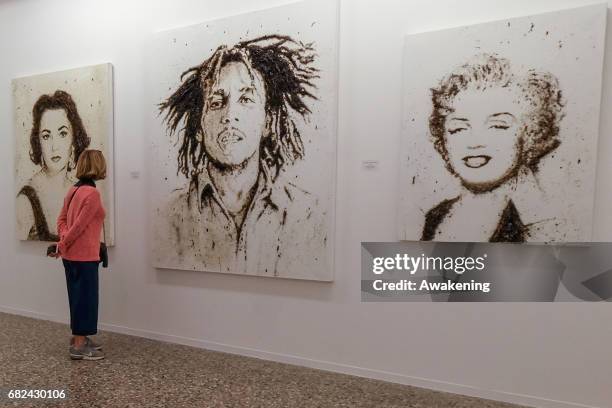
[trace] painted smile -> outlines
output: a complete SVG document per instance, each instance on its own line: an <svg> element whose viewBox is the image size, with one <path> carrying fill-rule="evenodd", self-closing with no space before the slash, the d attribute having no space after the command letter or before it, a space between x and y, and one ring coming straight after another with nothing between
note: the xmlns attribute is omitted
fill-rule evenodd
<svg viewBox="0 0 612 408"><path fill-rule="evenodd" d="M239 142L243 140L244 136L240 130L233 128L229 129L224 129L218 136L218 140L219 144L225 146Z"/></svg>
<svg viewBox="0 0 612 408"><path fill-rule="evenodd" d="M60 161L61 160L61 156L56 156L58 155L54 156L51 159L52 162L56 163Z"/></svg>
<svg viewBox="0 0 612 408"><path fill-rule="evenodd" d="M486 155L478 155L476 156L467 156L462 159L467 167L472 168L480 168L488 164L488 163L491 159L491 157Z"/></svg>

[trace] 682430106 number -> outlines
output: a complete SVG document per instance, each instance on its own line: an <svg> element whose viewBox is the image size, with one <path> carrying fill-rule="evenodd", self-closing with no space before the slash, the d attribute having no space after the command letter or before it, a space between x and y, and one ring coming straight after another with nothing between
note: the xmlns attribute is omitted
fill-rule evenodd
<svg viewBox="0 0 612 408"><path fill-rule="evenodd" d="M0 400L6 398L10 400L27 399L66 399L67 395L66 390L62 389L4 389L0 394Z"/></svg>

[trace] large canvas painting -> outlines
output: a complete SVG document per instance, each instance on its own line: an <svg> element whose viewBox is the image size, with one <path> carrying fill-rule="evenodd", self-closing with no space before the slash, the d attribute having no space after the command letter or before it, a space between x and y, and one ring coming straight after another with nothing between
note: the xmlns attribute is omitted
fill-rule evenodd
<svg viewBox="0 0 612 408"><path fill-rule="evenodd" d="M151 198L154 208L154 267L325 281L332 280L332 248L335 193L337 85L338 5L335 1L314 0L240 15L158 34L151 45L149 84L152 120L149 132L153 142Z"/></svg>
<svg viewBox="0 0 612 408"><path fill-rule="evenodd" d="M604 4L407 36L405 46L400 192L399 237L405 240L478 242L585 242L592 238L593 212L604 43L607 10Z"/></svg>
<svg viewBox="0 0 612 408"><path fill-rule="evenodd" d="M106 243L111 246L114 240L113 175L113 112L112 67L109 63L14 79L12 85L14 106L16 206L16 229L19 240L58 241L56 221L62 206L64 197L69 188L77 181L75 177L76 164L81 153L87 149L101 150L106 158L108 170L106 180L97 182L107 214L105 225Z"/></svg>

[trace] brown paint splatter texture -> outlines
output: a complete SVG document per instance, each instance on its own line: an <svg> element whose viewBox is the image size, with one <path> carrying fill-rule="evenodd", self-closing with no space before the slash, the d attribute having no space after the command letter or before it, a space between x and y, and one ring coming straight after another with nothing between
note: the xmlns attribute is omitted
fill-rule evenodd
<svg viewBox="0 0 612 408"><path fill-rule="evenodd" d="M73 151L74 153L73 162L76 163L80 155L90 145L90 139L86 131L74 101L69 93L61 90L57 90L51 95L42 95L35 103L32 111L33 123L32 129L30 135L30 160L36 165L44 166L42 155L42 149L40 139L40 126L43 113L48 110L63 109L66 113L68 119L72 127L73 133Z"/></svg>
<svg viewBox="0 0 612 408"><path fill-rule="evenodd" d="M561 143L559 138L560 122L564 116L564 102L558 81L551 73L532 70L520 75L514 73L509 60L493 54L479 54L454 70L440 81L437 87L431 89L432 110L429 120L430 133L435 148L444 160L447 170L461 181L465 188L475 194L485 194L516 178L521 174L536 173L541 159L556 149ZM471 90L483 91L498 87L505 88L515 87L519 96L516 102L520 107L518 142L515 147L518 154L515 162L502 176L485 182L473 183L466 181L452 166L446 144L446 117L454 111L454 100L462 91ZM489 240L493 242L524 242L529 235L528 225L522 223L519 212L510 200L500 215L500 219L495 231ZM453 205L460 197L443 201L427 212L421 240L434 240L438 227L451 212Z"/></svg>
<svg viewBox="0 0 612 408"><path fill-rule="evenodd" d="M453 101L461 91L472 89L483 91L495 87L518 87L522 100L516 102L523 107L522 128L518 147L520 153L514 167L501 179L475 185L468 184L462 181L464 186L475 193L485 193L493 190L518 175L521 170L537 172L539 160L560 146L559 133L559 124L564 115L564 103L558 81L551 73L529 70L525 75L517 76L512 71L510 61L492 54L480 54L456 69L440 81L438 87L431 89L433 107L429 120L429 127L434 146L443 159L449 172L458 178L459 176L450 163L446 145L445 124L446 118L453 110Z"/></svg>
<svg viewBox="0 0 612 408"><path fill-rule="evenodd" d="M178 232L183 238L166 245L173 250L172 245L181 246L177 262L201 262L200 268L207 270L212 267L229 272L242 273L265 272L276 276L280 273L291 273L287 265L300 262L303 253L320 253L324 251L324 213L313 214L312 208L318 207L318 200L308 192L289 182L286 170L297 161L305 158L305 144L295 119L305 118L311 113L310 102L317 100L315 82L320 72L315 66L316 53L313 43L301 43L288 36L266 35L247 41L242 41L231 47L221 45L202 63L185 71L181 76L181 84L159 106L169 133L179 135L179 148L176 170L190 180L189 187L172 196L166 210L169 222L178 226ZM253 154L241 163L221 163L207 147L204 141L211 130L203 127L216 113L210 109L211 97L219 94L218 86L224 67L233 63L243 66L245 78L265 94L256 113L262 115L254 132L260 132L258 155ZM224 200L231 179L245 174L258 176L246 180L231 209ZM252 157L259 162L250 167Z"/></svg>
<svg viewBox="0 0 612 408"><path fill-rule="evenodd" d="M30 149L29 156L32 163L41 167L44 172L47 168L43 154L41 139L41 123L43 115L46 111L60 109L64 111L72 129L72 145L70 151L70 157L65 168L66 173L70 172L77 162L82 152L88 148L90 141L72 96L63 90L57 90L52 94L46 94L39 97L32 108L32 128L29 136L30 142ZM31 206L34 223L28 234L28 240L52 241L58 241L59 237L50 230L39 195L39 191L30 185L25 185L17 195L26 197Z"/></svg>
<svg viewBox="0 0 612 408"><path fill-rule="evenodd" d="M316 57L313 44L302 44L287 36L267 35L251 40L241 42L230 48L225 45L219 46L210 57L201 64L187 70L181 75L182 85L159 106L160 113L165 113L165 119L172 134L181 129L182 142L180 146L178 160L178 170L187 177L191 177L203 168L207 157L199 140L202 116L204 112L204 103L208 90L215 82L221 68L231 62L241 62L261 75L265 83L268 133L261 143L261 156L276 176L284 166L304 157L304 145L299 131L290 114L290 109L304 116L311 112L305 102L306 98L317 99L313 92L316 88L313 81L319 77L317 68L312 65Z"/></svg>

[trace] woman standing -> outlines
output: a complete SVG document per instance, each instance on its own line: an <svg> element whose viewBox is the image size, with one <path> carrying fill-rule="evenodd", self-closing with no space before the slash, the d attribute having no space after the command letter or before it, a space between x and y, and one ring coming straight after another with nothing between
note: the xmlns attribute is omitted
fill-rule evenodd
<svg viewBox="0 0 612 408"><path fill-rule="evenodd" d="M55 256L61 256L64 264L68 292L72 335L70 350L70 358L78 360L97 360L105 358L100 346L87 337L97 333L98 311L98 268L100 260L100 236L103 226L105 214L100 194L94 181L106 178L106 164L103 154L97 150L86 150L80 155L76 169L76 176L79 180L68 192L64 200L64 204L57 221L59 240Z"/></svg>

